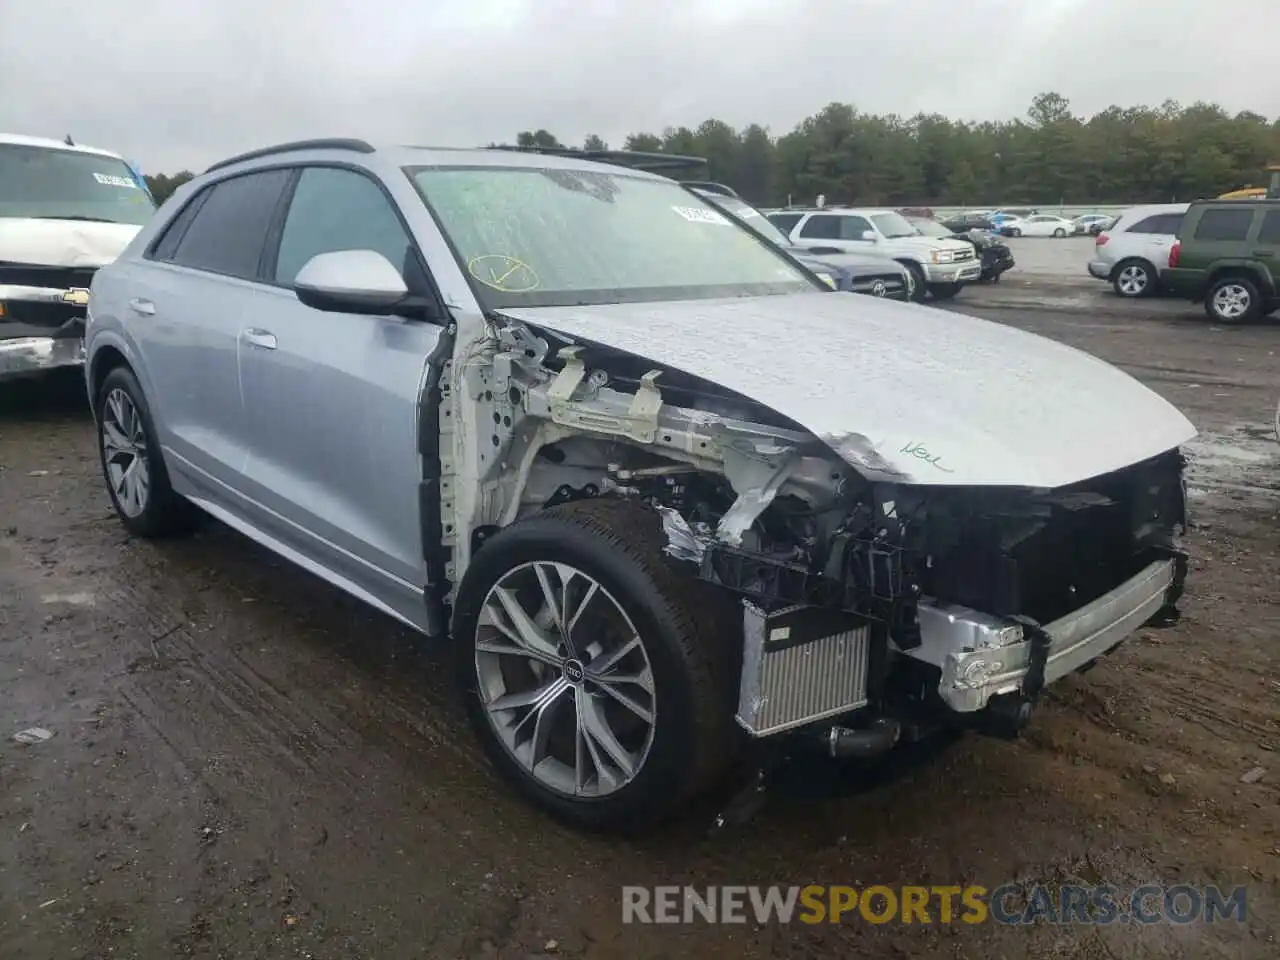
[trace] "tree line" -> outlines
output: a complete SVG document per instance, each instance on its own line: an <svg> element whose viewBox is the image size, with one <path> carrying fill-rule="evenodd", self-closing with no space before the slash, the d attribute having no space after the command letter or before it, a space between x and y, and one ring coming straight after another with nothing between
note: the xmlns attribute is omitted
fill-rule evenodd
<svg viewBox="0 0 1280 960"><path fill-rule="evenodd" d="M861 113L853 105L833 102L777 138L757 123L740 130L714 118L695 127L668 127L660 133L632 133L619 146L626 150L680 154L706 158L706 170L695 177L723 182L759 205L809 204L821 195L829 202L868 205L945 205L977 207L998 204L1119 204L1189 200L1250 186L1267 186L1267 165L1280 159L1280 123L1246 110L1232 115L1218 105L1198 102L1186 107L1169 100L1159 106L1110 107L1088 118L1074 115L1066 98L1050 91L1034 97L1025 119L976 122L956 121L931 113L909 117ZM519 132L514 146L587 150L609 149L601 137L589 135L581 145L564 144L546 129ZM146 177L159 203L193 174L185 172Z"/></svg>

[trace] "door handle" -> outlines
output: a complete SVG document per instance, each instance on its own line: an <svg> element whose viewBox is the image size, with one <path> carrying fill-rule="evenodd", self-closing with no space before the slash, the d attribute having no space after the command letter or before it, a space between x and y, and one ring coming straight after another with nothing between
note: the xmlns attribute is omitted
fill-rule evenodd
<svg viewBox="0 0 1280 960"><path fill-rule="evenodd" d="M250 328L243 331L242 336L245 342L253 346L269 350L277 349L278 343L276 336L268 331L254 328Z"/></svg>
<svg viewBox="0 0 1280 960"><path fill-rule="evenodd" d="M1253 251L1253 255L1260 258L1270 258L1274 256L1274 251L1266 249L1258 249Z"/></svg>
<svg viewBox="0 0 1280 960"><path fill-rule="evenodd" d="M156 311L154 304L151 301L140 298L132 298L128 304L129 308L134 312L140 315L149 316L153 316Z"/></svg>

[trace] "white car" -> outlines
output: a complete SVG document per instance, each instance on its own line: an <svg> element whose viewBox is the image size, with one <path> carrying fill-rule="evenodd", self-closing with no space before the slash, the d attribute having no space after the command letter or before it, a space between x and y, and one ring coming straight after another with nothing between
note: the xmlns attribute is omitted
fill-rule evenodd
<svg viewBox="0 0 1280 960"><path fill-rule="evenodd" d="M1088 271L1095 278L1111 282L1116 293L1123 297L1133 298L1151 295L1159 289L1160 267L1167 264L1169 253L1188 207L1188 203L1137 206L1125 211L1111 228L1100 233L1095 240L1095 255L1088 265Z"/></svg>
<svg viewBox="0 0 1280 960"><path fill-rule="evenodd" d="M1073 221L1076 234L1087 234L1105 228L1114 222L1116 218L1112 215L1106 214L1086 214L1075 217Z"/></svg>
<svg viewBox="0 0 1280 960"><path fill-rule="evenodd" d="M827 250L852 253L867 253L888 257L901 263L912 275L912 299L922 301L928 292L938 299L949 299L955 296L964 284L979 279L982 266L971 243L950 238L922 236L905 217L893 210L872 208L836 208L810 211L785 211L769 214L768 219L791 238L791 242L816 254Z"/></svg>
<svg viewBox="0 0 1280 960"><path fill-rule="evenodd" d="M1000 226L1002 234L1015 237L1044 237L1063 238L1073 235L1075 231L1075 225L1072 220L1054 215L1037 214L1026 218L1005 220Z"/></svg>

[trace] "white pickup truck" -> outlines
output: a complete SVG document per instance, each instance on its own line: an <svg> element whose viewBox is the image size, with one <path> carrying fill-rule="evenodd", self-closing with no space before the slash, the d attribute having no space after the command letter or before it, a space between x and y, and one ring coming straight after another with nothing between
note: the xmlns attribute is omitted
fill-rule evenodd
<svg viewBox="0 0 1280 960"><path fill-rule="evenodd" d="M60 366L79 365L83 360L83 330L91 278L99 267L115 259L156 209L145 183L123 159L114 153L54 140L0 133L0 381L36 374Z"/></svg>
<svg viewBox="0 0 1280 960"><path fill-rule="evenodd" d="M970 242L944 237L924 236L902 215L893 210L873 208L826 208L813 210L783 210L769 213L768 218L798 246L809 247L820 245L849 253L872 254L898 260L913 276L913 300L922 301L928 293L941 300L953 298L965 283L980 279L982 264Z"/></svg>

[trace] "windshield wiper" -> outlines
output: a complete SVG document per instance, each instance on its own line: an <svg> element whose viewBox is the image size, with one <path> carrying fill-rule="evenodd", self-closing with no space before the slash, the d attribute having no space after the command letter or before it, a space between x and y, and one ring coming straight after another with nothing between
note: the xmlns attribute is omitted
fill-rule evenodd
<svg viewBox="0 0 1280 960"><path fill-rule="evenodd" d="M38 215L30 218L33 219L45 219L87 222L110 223L121 223L117 221L108 218L79 215Z"/></svg>

